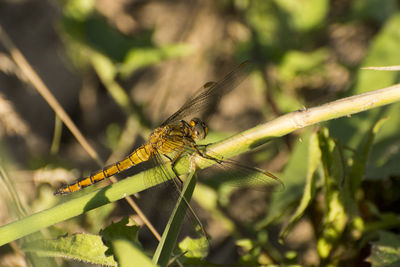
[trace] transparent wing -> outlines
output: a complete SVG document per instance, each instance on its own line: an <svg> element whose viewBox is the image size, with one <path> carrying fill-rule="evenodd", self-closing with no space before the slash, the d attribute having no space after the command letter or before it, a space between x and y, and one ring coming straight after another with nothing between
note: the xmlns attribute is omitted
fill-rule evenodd
<svg viewBox="0 0 400 267"><path fill-rule="evenodd" d="M204 85L196 94L187 100L185 104L176 112L172 115L165 121L160 125L163 126L180 121L181 120L187 120L192 118L196 115L202 115L208 109L213 106L213 103L218 102L224 94L226 94L230 92L246 78L250 65L249 61L245 61L224 77L221 81L217 82L209 82Z"/></svg>
<svg viewBox="0 0 400 267"><path fill-rule="evenodd" d="M160 184L166 182L176 184L173 186L178 188L182 186L177 182L175 181L176 179L175 175L170 166L170 162L168 158L164 157L161 155L156 153L150 160L151 169L152 170L147 172L145 178L144 182L146 186L150 187L156 184Z"/></svg>
<svg viewBox="0 0 400 267"><path fill-rule="evenodd" d="M194 154L200 155L198 164L202 161L210 161L214 164L207 169L206 174L209 173L213 176L215 176L216 183L223 183L231 186L252 188L257 190L278 191L283 191L285 187L283 182L277 177L268 171L248 165L240 161L230 159L226 159L219 155L210 151L206 151L207 146L199 145L194 145L193 148L190 144L183 146L181 139L177 140L170 139L170 140L162 145L171 150L177 150L169 155L171 161L177 156L180 158ZM175 182L177 188L182 184ZM158 161L161 162L161 156L158 156ZM169 171L172 176L176 175L171 171ZM164 170L164 174L168 172L168 170Z"/></svg>
<svg viewBox="0 0 400 267"><path fill-rule="evenodd" d="M212 166L211 169L215 169L215 176L218 176L219 181L216 182L222 183L222 182L228 185L236 187L243 187L250 188L263 191L265 190L270 191L277 191L282 192L285 188L284 183L277 177L271 173L267 171L258 168L245 165L233 160L225 160Z"/></svg>
<svg viewBox="0 0 400 267"><path fill-rule="evenodd" d="M152 172L149 172L150 175L146 175L146 179L147 183L154 184L155 181L163 182L163 185L167 186L171 195L172 203L176 203L178 199L182 196L182 192L183 186L182 181L176 175L172 169L171 164L171 159L175 154L181 151L176 151L171 153L171 158L168 158L160 154L156 153L152 159L154 167ZM207 235L204 227L199 218L190 204L190 200L183 198L183 205L186 205L187 209L185 219L185 221L191 222L189 223L195 227L189 227L191 230L191 234L197 237L203 237L208 240L208 236ZM185 154L192 150L189 147L180 155Z"/></svg>
<svg viewBox="0 0 400 267"><path fill-rule="evenodd" d="M204 173L211 178L210 183L219 184L224 184L236 187L243 187L263 191L283 191L285 188L284 183L277 177L271 173L265 170L247 165L239 161L229 159L225 159L221 156L214 153L207 152L207 156L215 159L215 164L205 169ZM198 162L211 160L203 157Z"/></svg>

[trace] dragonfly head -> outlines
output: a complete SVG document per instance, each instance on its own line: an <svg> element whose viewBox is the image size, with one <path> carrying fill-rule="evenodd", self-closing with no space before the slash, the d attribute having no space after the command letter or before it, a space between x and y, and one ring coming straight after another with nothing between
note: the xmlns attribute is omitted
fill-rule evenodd
<svg viewBox="0 0 400 267"><path fill-rule="evenodd" d="M207 136L208 132L208 128L204 122L198 118L194 118L190 121L189 125L190 124L192 132L192 139L196 141L204 139Z"/></svg>

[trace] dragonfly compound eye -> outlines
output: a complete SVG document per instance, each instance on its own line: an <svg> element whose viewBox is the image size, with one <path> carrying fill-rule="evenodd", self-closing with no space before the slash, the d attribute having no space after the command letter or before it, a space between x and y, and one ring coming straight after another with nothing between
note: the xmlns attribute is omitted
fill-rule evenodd
<svg viewBox="0 0 400 267"><path fill-rule="evenodd" d="M206 134L203 128L198 127L198 128L193 131L193 139L196 140L201 140L205 138Z"/></svg>
<svg viewBox="0 0 400 267"><path fill-rule="evenodd" d="M189 124L191 125L192 129L192 136L194 140L201 140L205 138L208 132L208 128L205 124L204 122L197 118L193 118L190 122Z"/></svg>

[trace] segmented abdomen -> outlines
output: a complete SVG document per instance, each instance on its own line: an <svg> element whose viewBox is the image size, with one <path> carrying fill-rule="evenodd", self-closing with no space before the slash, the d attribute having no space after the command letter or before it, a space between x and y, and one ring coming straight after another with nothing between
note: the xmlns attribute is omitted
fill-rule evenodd
<svg viewBox="0 0 400 267"><path fill-rule="evenodd" d="M82 179L80 179L73 183L68 185L65 185L56 190L54 194L57 195L66 194L74 192L110 177L121 172L130 168L140 163L148 160L151 156L153 151L150 142L141 146L134 151L128 156L124 159L106 167L87 177Z"/></svg>

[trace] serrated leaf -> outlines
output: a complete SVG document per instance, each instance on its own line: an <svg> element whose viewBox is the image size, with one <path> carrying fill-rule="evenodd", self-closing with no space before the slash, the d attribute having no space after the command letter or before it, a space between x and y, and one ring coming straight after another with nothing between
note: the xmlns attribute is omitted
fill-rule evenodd
<svg viewBox="0 0 400 267"><path fill-rule="evenodd" d="M70 236L62 237L52 240L48 240L42 239L30 242L24 243L22 249L26 252L33 252L45 257L62 257L79 261L82 261L94 264L99 264L109 266L117 266L117 265L112 256L105 256L105 252L108 248L103 243L100 236L88 234L77 234Z"/></svg>
<svg viewBox="0 0 400 267"><path fill-rule="evenodd" d="M371 254L367 261L371 263L373 267L391 267L400 266L400 236L384 231L379 231L379 241L372 243L372 247Z"/></svg>

